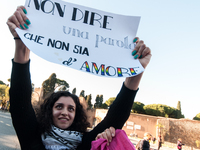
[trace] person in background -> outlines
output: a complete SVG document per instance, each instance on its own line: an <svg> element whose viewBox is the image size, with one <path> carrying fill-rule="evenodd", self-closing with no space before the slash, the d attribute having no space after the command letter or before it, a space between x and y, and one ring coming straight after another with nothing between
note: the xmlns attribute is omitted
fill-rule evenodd
<svg viewBox="0 0 200 150"><path fill-rule="evenodd" d="M177 142L177 146L178 150L182 150L182 145L185 145L182 143L182 139L180 137Z"/></svg>
<svg viewBox="0 0 200 150"><path fill-rule="evenodd" d="M144 135L143 141L142 139L139 144L139 148L137 149L142 150L151 150L149 140L151 140L152 136L149 132L146 132Z"/></svg>
<svg viewBox="0 0 200 150"><path fill-rule="evenodd" d="M123 83L120 91L112 105L111 105L105 118L93 129L89 133L86 128L90 125L87 121L87 117L77 96L65 91L54 92L45 98L43 105L42 103L39 111L36 115L31 104L31 98L32 90L30 74L30 56L29 58L30 51L22 41L15 30L17 27L24 30L28 29L31 22L26 15L28 12L24 6L20 6L8 20L7 24L15 41L15 51L14 58L12 61L11 85L9 93L10 95L10 111L14 128L18 137L20 144L22 150L41 150L48 149L52 150L54 149L87 150L91 150L91 142L96 138L98 134L104 132L107 134L108 128L112 127L116 129L121 129L128 118L137 92L140 81L143 75L143 73L133 77L127 77ZM133 42L137 44L131 53L134 59L139 59L142 66L146 68L150 61L151 57L151 50L145 45L143 41L136 37Z"/></svg>
<svg viewBox="0 0 200 150"><path fill-rule="evenodd" d="M155 144L156 138L152 136L151 140L153 144Z"/></svg>
<svg viewBox="0 0 200 150"><path fill-rule="evenodd" d="M162 139L160 134L157 141L158 143L157 142L158 146L158 150L160 149L161 146L162 148Z"/></svg>

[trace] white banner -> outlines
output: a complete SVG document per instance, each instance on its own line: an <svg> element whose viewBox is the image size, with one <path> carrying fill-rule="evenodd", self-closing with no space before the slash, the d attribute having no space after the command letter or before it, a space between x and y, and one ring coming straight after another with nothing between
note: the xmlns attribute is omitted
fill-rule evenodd
<svg viewBox="0 0 200 150"><path fill-rule="evenodd" d="M131 54L134 47L133 39L136 35L140 19L140 17L119 15L70 3L59 0L26 0L25 6L27 9L27 16L31 23L28 29L24 30L16 28L16 30L22 40L31 51L42 58L48 61L66 66L85 72L104 77L127 77L136 75L144 71L144 69L138 60L135 60Z"/></svg>

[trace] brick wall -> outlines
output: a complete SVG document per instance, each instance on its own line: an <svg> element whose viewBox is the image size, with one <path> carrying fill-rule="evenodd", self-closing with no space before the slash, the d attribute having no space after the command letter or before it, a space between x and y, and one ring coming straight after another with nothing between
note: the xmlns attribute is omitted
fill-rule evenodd
<svg viewBox="0 0 200 150"><path fill-rule="evenodd" d="M127 134L128 135L133 134L131 133L137 134L138 137L143 138L145 132L150 132L155 138L156 134L156 129L157 119L160 117L156 117L148 115L143 115L131 113L130 117L128 119L124 125L123 129Z"/></svg>

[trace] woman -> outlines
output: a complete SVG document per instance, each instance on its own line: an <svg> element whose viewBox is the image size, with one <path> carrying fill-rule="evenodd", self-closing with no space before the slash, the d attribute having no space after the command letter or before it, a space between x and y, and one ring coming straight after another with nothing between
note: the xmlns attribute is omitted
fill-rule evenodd
<svg viewBox="0 0 200 150"><path fill-rule="evenodd" d="M182 150L182 145L185 145L182 143L182 139L180 138L179 137L177 144L177 146L178 150Z"/></svg>
<svg viewBox="0 0 200 150"><path fill-rule="evenodd" d="M31 104L31 97L32 89L29 68L30 60L29 55L30 51L23 43L14 29L17 28L27 29L29 24L31 23L26 16L27 11L24 6L20 6L10 18L8 19L7 24L15 40L15 46L16 44L14 59L12 60L13 66L11 76L10 99L10 110L14 128L15 128L22 150L27 150L32 149L36 150L51 149L75 149L90 150L92 141L102 132L104 132L108 128L112 126L116 129L121 129L128 118L133 104L133 101L137 92L140 81L142 77L143 73L133 77L126 78L118 95L109 110L105 118L90 132L85 132L88 125L85 114L82 110L82 106L80 105L77 97L68 92L62 92L52 93L50 97L46 99L42 105L37 118ZM139 38L135 38L136 46L132 52L133 57L136 59L140 58L140 62L144 68L146 68L151 58L151 51Z"/></svg>

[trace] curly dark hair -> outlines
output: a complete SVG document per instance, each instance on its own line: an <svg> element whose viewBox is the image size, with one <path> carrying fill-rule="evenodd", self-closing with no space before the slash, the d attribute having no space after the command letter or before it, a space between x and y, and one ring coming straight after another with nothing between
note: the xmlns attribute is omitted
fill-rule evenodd
<svg viewBox="0 0 200 150"><path fill-rule="evenodd" d="M71 97L76 105L76 109L75 116L74 120L71 126L65 130L70 130L82 132L82 133L86 132L87 128L90 125L88 121L87 122L87 117L82 105L80 103L79 98L75 95L67 91L57 91L59 92L54 92L50 94L49 95L44 101L41 105L39 110L37 112L37 119L39 123L41 133L48 132L52 131L51 130L51 125L53 124L53 120L52 109L55 103L59 98L63 96L67 97Z"/></svg>

